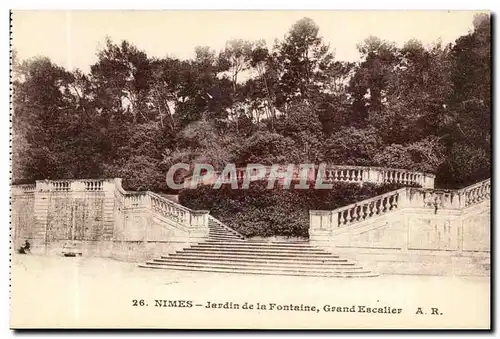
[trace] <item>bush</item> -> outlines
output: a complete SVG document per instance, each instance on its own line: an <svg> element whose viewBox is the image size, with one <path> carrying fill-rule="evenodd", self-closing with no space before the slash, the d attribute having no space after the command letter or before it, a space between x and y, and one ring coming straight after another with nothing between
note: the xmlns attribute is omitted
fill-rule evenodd
<svg viewBox="0 0 500 339"><path fill-rule="evenodd" d="M366 184L361 187L355 184L334 183L332 190L320 190L310 189L306 190L292 189L287 190L276 188L271 190L267 190L267 181L258 181L250 183L250 188L245 190L241 189L235 190L231 189L230 185L224 185L218 190L212 189L212 186L202 186L195 189L185 189L180 192L179 199L180 203L192 209L198 209L209 210L212 215L236 230L246 236L284 236L307 237L309 225L309 210L332 210L362 200L400 188L400 185L384 185Z"/></svg>

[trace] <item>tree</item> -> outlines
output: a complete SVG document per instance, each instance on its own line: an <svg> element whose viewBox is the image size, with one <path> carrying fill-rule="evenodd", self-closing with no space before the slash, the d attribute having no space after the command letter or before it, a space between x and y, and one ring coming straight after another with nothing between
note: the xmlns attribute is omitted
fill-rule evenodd
<svg viewBox="0 0 500 339"><path fill-rule="evenodd" d="M453 90L447 104L450 118L446 129L447 137L445 141L449 156L441 171L442 175L436 178L439 184L454 187L467 185L485 179L491 175L491 45L491 17L485 13L474 17L474 30L468 34L457 39L451 50L451 78L453 85Z"/></svg>
<svg viewBox="0 0 500 339"><path fill-rule="evenodd" d="M383 106L386 99L386 92L392 77L393 71L399 60L399 53L394 43L382 40L376 37L370 36L363 43L358 45L358 50L361 54L362 60L357 66L349 85L349 91L353 97L353 113L352 118L354 123L362 126L370 115L375 115L380 114L383 110Z"/></svg>
<svg viewBox="0 0 500 339"><path fill-rule="evenodd" d="M330 66L333 60L333 56L329 51L329 46L323 42L323 38L319 36L319 28L311 18L303 18L294 24L282 42L277 44L275 54L280 65L279 82L280 89L284 94L279 106L288 104L293 100L305 100L310 103L313 93L321 88L324 77L324 73Z"/></svg>
<svg viewBox="0 0 500 339"><path fill-rule="evenodd" d="M85 109L85 104L77 105L82 102L77 96L77 78L62 68L53 64L48 58L38 58L23 62L19 66L19 78L13 84L13 101L15 109L13 113L13 135L22 137L24 142L14 145L14 161L16 165L14 178L19 179L70 178L76 175L90 175L94 176L99 174L95 157L91 150L95 148L94 139L89 132L88 127L91 123L90 118Z"/></svg>
<svg viewBox="0 0 500 339"><path fill-rule="evenodd" d="M354 127L347 127L341 129L325 140L323 145L325 161L332 164L341 165L348 165L369 166L374 164L373 158L382 144L382 141L377 132L373 127L361 129Z"/></svg>
<svg viewBox="0 0 500 339"><path fill-rule="evenodd" d="M374 162L379 166L405 169L430 173L439 173L438 169L445 160L445 150L441 141L437 136L429 136L419 141L403 145L399 144L395 144L387 145L374 156Z"/></svg>

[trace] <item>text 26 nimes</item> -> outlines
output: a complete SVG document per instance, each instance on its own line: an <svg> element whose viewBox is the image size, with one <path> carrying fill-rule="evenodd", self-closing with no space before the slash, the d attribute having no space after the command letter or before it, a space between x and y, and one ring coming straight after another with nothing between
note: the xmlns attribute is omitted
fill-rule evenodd
<svg viewBox="0 0 500 339"><path fill-rule="evenodd" d="M263 303L257 302L257 303L225 301L226 302L207 301L203 303L198 303L191 300L178 300L156 299L151 302L142 299L132 301L132 306L148 306L174 308L189 308L196 307L208 309L246 310L269 311L286 311L309 312L323 312L350 313L385 314L401 314L404 309L386 305L381 305L378 301L373 305L339 305L327 304L321 305L299 304L288 304L268 302Z"/></svg>

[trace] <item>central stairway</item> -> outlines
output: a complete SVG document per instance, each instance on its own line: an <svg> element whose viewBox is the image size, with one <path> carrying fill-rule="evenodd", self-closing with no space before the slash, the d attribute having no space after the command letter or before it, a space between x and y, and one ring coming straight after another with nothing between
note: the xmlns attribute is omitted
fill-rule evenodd
<svg viewBox="0 0 500 339"><path fill-rule="evenodd" d="M235 231L210 218L209 223L209 235L207 240L178 251L176 253L154 259L138 266L145 268L226 273L303 276L332 277L373 277L377 275L349 260L311 246L306 242L267 242L247 240Z"/></svg>

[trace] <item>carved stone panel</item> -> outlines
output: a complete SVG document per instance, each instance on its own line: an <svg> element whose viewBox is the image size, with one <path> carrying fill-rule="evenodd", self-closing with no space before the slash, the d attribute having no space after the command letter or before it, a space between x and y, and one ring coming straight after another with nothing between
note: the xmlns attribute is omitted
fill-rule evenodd
<svg viewBox="0 0 500 339"><path fill-rule="evenodd" d="M408 247L410 249L444 250L458 250L460 231L457 223L454 219L445 217L428 218L422 217L411 217L409 222Z"/></svg>

